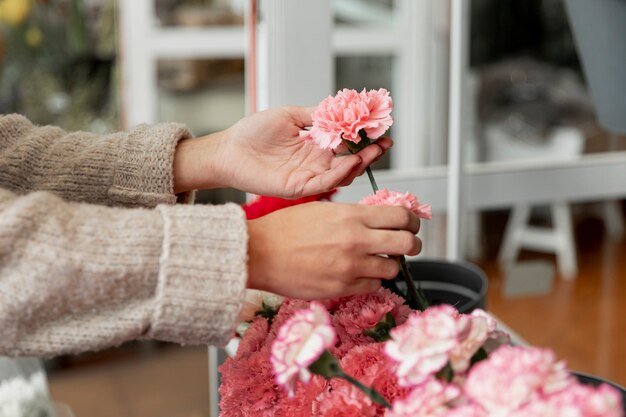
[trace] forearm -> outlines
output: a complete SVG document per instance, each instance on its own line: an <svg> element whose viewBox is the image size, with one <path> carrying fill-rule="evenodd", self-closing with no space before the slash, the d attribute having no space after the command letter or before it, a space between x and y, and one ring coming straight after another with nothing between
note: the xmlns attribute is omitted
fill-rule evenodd
<svg viewBox="0 0 626 417"><path fill-rule="evenodd" d="M183 125L170 123L151 126L141 125L129 132L123 132L107 135L98 135L82 132L68 133L59 128L48 126L35 126L20 115L0 116L0 185L21 195L33 191L50 191L65 199L107 205L152 207L162 203L168 204L191 199L189 194L175 196L173 167L175 151L179 141L192 137L190 133Z"/></svg>
<svg viewBox="0 0 626 417"><path fill-rule="evenodd" d="M5 355L46 356L100 349L138 338L149 338L186 344L225 344L232 334L247 278L246 260L247 232L243 213L238 206L159 206L156 210L136 209L120 209L66 202L48 193L34 193L23 197L0 189L0 352Z"/></svg>

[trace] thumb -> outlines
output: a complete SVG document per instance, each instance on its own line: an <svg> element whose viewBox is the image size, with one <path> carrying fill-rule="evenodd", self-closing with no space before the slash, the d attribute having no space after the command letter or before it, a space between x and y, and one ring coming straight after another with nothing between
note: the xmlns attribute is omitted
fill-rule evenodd
<svg viewBox="0 0 626 417"><path fill-rule="evenodd" d="M295 107L289 107L288 110L296 122L299 127L303 128L307 126L312 126L312 115L315 110L315 107L299 107L293 106Z"/></svg>

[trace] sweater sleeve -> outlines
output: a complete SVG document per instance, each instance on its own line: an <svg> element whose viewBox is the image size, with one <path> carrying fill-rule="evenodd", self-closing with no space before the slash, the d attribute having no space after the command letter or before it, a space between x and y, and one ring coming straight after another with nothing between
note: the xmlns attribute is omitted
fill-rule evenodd
<svg viewBox="0 0 626 417"><path fill-rule="evenodd" d="M247 233L245 217L239 206L231 204L221 206L159 205L156 209L116 208L65 201L50 193L38 191L22 197L0 188L0 354L15 356L50 356L106 348L134 339L149 338L183 344L207 344L224 345L232 336L247 277Z"/></svg>
<svg viewBox="0 0 626 417"><path fill-rule="evenodd" d="M188 202L193 199L193 193L173 194L173 164L175 148L179 140L191 137L191 133L182 125L173 123L158 124L153 126L141 125L130 131L106 135L99 135L83 132L68 133L59 128L50 126L36 126L20 115L0 116L0 186L19 194L25 194L32 191L49 191L67 200L115 206L139 206L152 207L162 203Z"/></svg>

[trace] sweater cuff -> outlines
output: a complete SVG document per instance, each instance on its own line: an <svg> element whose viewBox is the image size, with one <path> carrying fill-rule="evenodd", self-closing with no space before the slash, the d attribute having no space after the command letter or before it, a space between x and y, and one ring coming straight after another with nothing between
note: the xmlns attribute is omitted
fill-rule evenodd
<svg viewBox="0 0 626 417"><path fill-rule="evenodd" d="M223 346L232 338L247 281L247 226L244 212L237 204L228 204L221 206L206 207L200 206L182 206L172 207L162 205L158 207L164 219L164 235L157 294L157 303L152 323L151 336L157 339L183 344L207 344Z"/></svg>
<svg viewBox="0 0 626 417"><path fill-rule="evenodd" d="M191 133L183 124L169 123L153 125L139 125L128 133L127 137L118 150L118 155L112 184L108 191L109 198L115 203L126 206L155 206L159 204L192 203L194 198L194 192L174 194L173 162L176 146L180 140L193 137Z"/></svg>

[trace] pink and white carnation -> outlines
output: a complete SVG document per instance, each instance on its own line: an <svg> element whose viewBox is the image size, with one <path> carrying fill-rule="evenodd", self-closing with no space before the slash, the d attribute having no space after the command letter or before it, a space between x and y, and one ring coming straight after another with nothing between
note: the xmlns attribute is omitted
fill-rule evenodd
<svg viewBox="0 0 626 417"><path fill-rule="evenodd" d="M259 290L247 289L245 292L238 318L239 323L253 320L258 312L262 311L265 308L269 308L277 311L284 298L284 297L268 292Z"/></svg>
<svg viewBox="0 0 626 417"><path fill-rule="evenodd" d="M555 417L623 417L622 411L621 397L618 391L605 383L597 388L579 384L572 384L563 390L555 394L543 397L524 406L512 413L510 417L542 417L546 416Z"/></svg>
<svg viewBox="0 0 626 417"><path fill-rule="evenodd" d="M547 349L523 347L504 346L494 352L485 360L478 363L471 369L465 384L464 389L467 396L493 415L505 415L536 399L560 391L575 382L566 370L564 362L557 362L553 352Z"/></svg>
<svg viewBox="0 0 626 417"><path fill-rule="evenodd" d="M490 417L483 408L475 404L463 404L450 409L444 416L447 417Z"/></svg>
<svg viewBox="0 0 626 417"><path fill-rule="evenodd" d="M469 324L466 328L464 332L459 335L459 344L450 352L450 363L453 370L456 373L464 372L469 368L472 358L475 354L484 344L488 338L496 329L497 322L484 311L478 309L473 311L471 315L459 315L459 318L464 318L469 320Z"/></svg>
<svg viewBox="0 0 626 417"><path fill-rule="evenodd" d="M267 335L266 343L269 347L276 338L281 327L287 321L298 311L308 309L311 303L310 301L286 298L282 303L277 313L272 320L272 324Z"/></svg>
<svg viewBox="0 0 626 417"><path fill-rule="evenodd" d="M370 205L382 205L399 206L404 207L410 210L420 218L425 219L432 219L432 210L429 204L423 204L418 201L417 197L410 193L403 193L391 191L385 189L381 189L374 194L364 198L358 202L359 204Z"/></svg>
<svg viewBox="0 0 626 417"><path fill-rule="evenodd" d="M386 89L382 89L366 91L364 88L360 93L355 90L345 89L338 91L335 96L329 96L319 104L312 115L312 129L300 131L300 137L307 141L317 145L324 149L335 149L342 143L342 139L358 144L361 140L359 131L364 130L370 140L377 139L385 133L393 123L391 112L393 108L393 101Z"/></svg>
<svg viewBox="0 0 626 417"><path fill-rule="evenodd" d="M271 360L277 383L288 391L290 397L294 395L295 384L299 380L306 383L310 380L311 376L308 366L315 362L329 348L335 345L337 336L334 328L331 323L331 317L321 304L312 301L308 309L296 311L280 328L271 348Z"/></svg>
<svg viewBox="0 0 626 417"><path fill-rule="evenodd" d="M390 331L391 340L385 342L385 353L394 363L394 370L401 386L413 386L421 383L440 370L447 364L450 354L459 344L458 336L460 331L467 325L467 321L459 321L457 311L452 307L443 305L429 308L423 312L415 312L408 319L406 323Z"/></svg>
<svg viewBox="0 0 626 417"><path fill-rule="evenodd" d="M406 398L394 401L392 408L385 413L385 417L442 417L447 416L451 408L451 404L461 393L460 389L453 385L442 382L434 378L429 378L412 390Z"/></svg>
<svg viewBox="0 0 626 417"><path fill-rule="evenodd" d="M509 334L497 328L497 321L485 311L481 309L475 309L471 314L472 317L482 317L486 320L488 328L487 338L482 345L482 347L485 351L485 353L489 354L502 346L507 346L511 344L511 339Z"/></svg>

